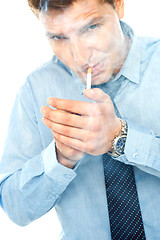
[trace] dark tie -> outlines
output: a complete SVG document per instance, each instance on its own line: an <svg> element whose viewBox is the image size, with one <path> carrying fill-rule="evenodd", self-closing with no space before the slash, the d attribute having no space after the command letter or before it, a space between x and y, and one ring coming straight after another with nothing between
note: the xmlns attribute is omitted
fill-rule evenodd
<svg viewBox="0 0 160 240"><path fill-rule="evenodd" d="M103 156L104 172L105 178L108 207L110 223L111 235L113 240L141 240L141 239L145 240L145 235L142 220L139 202L136 187L133 169L132 165L127 165L117 160L112 159L112 157L106 153ZM113 102L114 103L114 97L121 85L122 81L125 81L125 77L121 76L118 80L112 83L112 82L108 84L99 86L102 90L109 94ZM120 117L119 112L115 105L115 110L118 117Z"/></svg>
<svg viewBox="0 0 160 240"><path fill-rule="evenodd" d="M143 227L142 219L141 214L136 187L133 170L133 167L113 159L107 154L104 154L103 157L104 169L106 188L108 205L110 224L111 231L111 235L113 240L127 240L131 239L136 240L141 240L141 239L145 240L145 235Z"/></svg>

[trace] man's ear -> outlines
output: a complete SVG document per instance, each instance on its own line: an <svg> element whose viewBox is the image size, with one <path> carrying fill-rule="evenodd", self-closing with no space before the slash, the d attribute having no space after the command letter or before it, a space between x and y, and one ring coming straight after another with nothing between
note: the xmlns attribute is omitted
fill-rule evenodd
<svg viewBox="0 0 160 240"><path fill-rule="evenodd" d="M124 16L124 0L115 0L115 5L117 13L119 19L122 19Z"/></svg>

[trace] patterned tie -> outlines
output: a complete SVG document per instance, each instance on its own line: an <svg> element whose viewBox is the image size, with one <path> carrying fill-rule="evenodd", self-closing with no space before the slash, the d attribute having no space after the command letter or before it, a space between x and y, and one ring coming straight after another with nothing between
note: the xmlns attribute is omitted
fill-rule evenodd
<svg viewBox="0 0 160 240"><path fill-rule="evenodd" d="M104 154L103 158L105 179L107 196L109 215L110 221L111 235L113 240L130 240L128 239L137 240L141 240L141 239L145 240L145 235L143 227L142 219L141 214L136 187L133 170L132 166L123 163L112 159L108 154Z"/></svg>
<svg viewBox="0 0 160 240"><path fill-rule="evenodd" d="M138 198L135 181L133 169L132 165L127 165L119 161L112 159L112 157L106 153L103 156L104 171L106 187L110 224L112 240L145 240L145 235L142 220L140 208ZM120 87L122 82L126 80L124 76L121 76L117 81L107 84L99 86L103 91L110 95L113 102L116 93ZM118 111L114 103L116 113L120 118L119 111Z"/></svg>

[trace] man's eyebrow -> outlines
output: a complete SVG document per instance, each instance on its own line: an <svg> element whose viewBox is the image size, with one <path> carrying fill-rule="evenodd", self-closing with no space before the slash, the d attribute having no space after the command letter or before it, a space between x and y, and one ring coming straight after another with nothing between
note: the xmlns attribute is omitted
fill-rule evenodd
<svg viewBox="0 0 160 240"><path fill-rule="evenodd" d="M104 17L97 17L92 19L78 30L81 32L83 32L84 31L93 24L100 22L102 22L104 19Z"/></svg>
<svg viewBox="0 0 160 240"><path fill-rule="evenodd" d="M104 17L98 17L91 19L89 22L82 26L76 31L80 32L84 32L87 28L93 24L95 24L97 22L102 22L104 19ZM67 36L66 36L62 33L47 32L45 33L46 37L51 38L58 36L58 37L67 38Z"/></svg>

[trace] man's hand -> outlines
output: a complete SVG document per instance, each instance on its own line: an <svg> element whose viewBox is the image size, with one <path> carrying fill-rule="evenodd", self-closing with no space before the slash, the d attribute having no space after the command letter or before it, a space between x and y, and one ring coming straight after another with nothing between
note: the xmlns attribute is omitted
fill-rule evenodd
<svg viewBox="0 0 160 240"><path fill-rule="evenodd" d="M112 145L112 141L116 135L118 135L121 130L121 123L116 115L114 110L114 106L109 96L99 89L98 88L94 89L84 90L84 95L89 99L95 101L92 103L54 98L48 98L48 104L56 109L50 108L46 106L42 107L43 121L45 125L51 129L56 142L57 153L59 162L64 165L69 167L73 167L80 158L86 153L93 155L98 155L103 154L109 151Z"/></svg>

